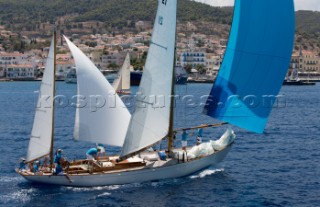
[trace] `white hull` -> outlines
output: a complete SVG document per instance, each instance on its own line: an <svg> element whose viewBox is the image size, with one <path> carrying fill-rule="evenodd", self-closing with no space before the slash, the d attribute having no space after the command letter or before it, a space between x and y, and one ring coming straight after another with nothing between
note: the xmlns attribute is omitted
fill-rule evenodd
<svg viewBox="0 0 320 207"><path fill-rule="evenodd" d="M66 176L62 175L56 176L30 175L22 175L26 180L33 182L49 184L61 185L68 186L89 187L98 186L115 185L133 183L138 183L157 180L166 179L170 179L174 178L183 177L194 173L213 165L217 164L223 160L231 149L231 144L224 149L208 156L202 158L187 162L181 162L176 164L170 165L170 162L160 167L153 167L150 165L145 166L135 170L131 170L105 173L93 174L69 175L72 182L69 181ZM164 161L157 161L160 162L166 162Z"/></svg>

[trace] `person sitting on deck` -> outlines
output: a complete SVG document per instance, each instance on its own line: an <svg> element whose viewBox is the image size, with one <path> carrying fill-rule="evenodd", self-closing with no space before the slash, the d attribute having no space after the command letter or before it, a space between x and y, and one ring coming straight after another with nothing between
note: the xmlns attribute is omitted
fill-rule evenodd
<svg viewBox="0 0 320 207"><path fill-rule="evenodd" d="M42 162L42 164L40 168L41 171L46 172L50 172L50 156L48 155L44 157L43 156L43 160L39 162Z"/></svg>
<svg viewBox="0 0 320 207"><path fill-rule="evenodd" d="M202 142L203 132L203 128L199 128L197 131L197 145L200 145Z"/></svg>
<svg viewBox="0 0 320 207"><path fill-rule="evenodd" d="M28 163L28 168L31 173L35 170L33 168L34 162L32 161Z"/></svg>
<svg viewBox="0 0 320 207"><path fill-rule="evenodd" d="M187 134L186 130L183 130L182 135L182 140L181 141L182 145L182 149L185 150L186 150L187 144L187 138L188 134Z"/></svg>
<svg viewBox="0 0 320 207"><path fill-rule="evenodd" d="M40 174L41 173L39 169L40 163L39 161L35 161L33 165L33 172L36 176L36 174Z"/></svg>
<svg viewBox="0 0 320 207"><path fill-rule="evenodd" d="M45 168L50 166L50 156L48 155L43 158L43 162L42 167L44 167Z"/></svg>
<svg viewBox="0 0 320 207"><path fill-rule="evenodd" d="M86 152L87 160L97 160L101 150L100 148L92 148L90 149Z"/></svg>

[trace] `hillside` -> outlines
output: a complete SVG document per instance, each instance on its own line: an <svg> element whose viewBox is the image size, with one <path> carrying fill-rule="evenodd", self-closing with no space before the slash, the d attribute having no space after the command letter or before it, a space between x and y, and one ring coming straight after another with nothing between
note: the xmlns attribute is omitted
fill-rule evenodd
<svg viewBox="0 0 320 207"><path fill-rule="evenodd" d="M140 20L147 21L152 21L154 17L157 3L157 0L73 0L57 0L53 1L49 0L0 0L0 5L1 11L6 11L0 13L1 25L20 24L30 29L34 29L39 26L40 23L47 22L53 23L58 17L72 15L76 14L72 21L82 22L91 20L95 20L105 22L110 25L122 26L126 26L128 21L136 21ZM220 23L231 23L231 12L228 10L210 7L201 3L185 0L179 0L179 4L178 19L181 21L191 21L195 20L200 21L210 21Z"/></svg>
<svg viewBox="0 0 320 207"><path fill-rule="evenodd" d="M320 56L320 50L319 52L320 44L320 12L306 11L299 11L297 12L296 13L296 33L298 34L296 40L297 45L301 45L304 49L318 50Z"/></svg>
<svg viewBox="0 0 320 207"><path fill-rule="evenodd" d="M308 11L299 11L297 12L296 13L296 27L297 31L301 33L301 34L305 33L305 35L308 35L318 37L320 36L320 12Z"/></svg>
<svg viewBox="0 0 320 207"><path fill-rule="evenodd" d="M103 32L116 32L129 30L136 31L135 22L140 20L152 23L156 11L157 0L54 0L0 0L0 8L2 12L0 14L0 25L4 26L7 30L23 34L44 35L51 30L45 25L56 23L61 30L66 33L74 32L73 28L80 32L83 27L83 22L93 21L97 22L95 26L90 26L91 30L83 31L88 33ZM225 37L228 35L229 28L232 20L233 8L229 7L225 8L217 8L193 1L185 0L178 0L178 20L180 25L187 22L191 22L197 26L193 31ZM320 49L320 12L300 11L296 13L297 42L305 48L316 49ZM185 27L179 26L180 31L189 29ZM31 31L28 33L21 33L24 31Z"/></svg>

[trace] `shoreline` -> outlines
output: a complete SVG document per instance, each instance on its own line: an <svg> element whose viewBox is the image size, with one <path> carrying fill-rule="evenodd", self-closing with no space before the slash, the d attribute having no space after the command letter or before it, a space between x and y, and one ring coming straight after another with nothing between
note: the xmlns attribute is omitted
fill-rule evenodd
<svg viewBox="0 0 320 207"><path fill-rule="evenodd" d="M27 82L27 81L31 82L38 81L42 81L42 78L34 79L29 79L31 78L25 79L14 79L4 78L0 78L0 82ZM195 79L187 81L187 83L194 84L200 83L204 83L211 84L215 82L212 80L204 80L202 79L198 80ZM301 81L306 82L320 82L320 77L316 79L300 78ZM66 80L60 79L55 80L61 82Z"/></svg>

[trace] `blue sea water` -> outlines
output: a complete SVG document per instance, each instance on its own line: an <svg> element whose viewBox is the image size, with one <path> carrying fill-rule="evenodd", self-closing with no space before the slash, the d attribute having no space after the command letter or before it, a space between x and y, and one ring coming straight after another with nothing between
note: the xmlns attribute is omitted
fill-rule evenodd
<svg viewBox="0 0 320 207"><path fill-rule="evenodd" d="M0 82L0 206L7 206L319 206L320 200L320 154L319 150L320 142L320 128L319 124L320 108L320 84L313 86L284 86L280 92L284 97L278 107L274 108L264 134L260 135L249 132L233 127L237 134L237 140L228 156L219 166L213 167L183 178L164 180L157 182L138 183L132 184L101 187L85 188L65 187L35 184L30 183L15 173L14 169L18 166L17 162L19 158L26 155L27 148L33 122L35 102L40 82ZM175 127L188 126L214 122L211 118L201 115L201 96L209 93L211 84L190 84L186 86L180 86L176 87L176 93L191 96L178 99L175 114ZM55 147L64 148L64 156L71 160L77 158L84 158L86 150L95 145L88 143L72 141L75 108L69 107L59 107L56 111L56 136ZM69 85L59 81L56 92L70 97L76 93L76 85ZM217 138L224 132L225 127L214 129L205 129L204 134L204 140ZM118 148L107 147L108 154L115 154L119 152ZM191 131L189 143L194 144L195 138Z"/></svg>

